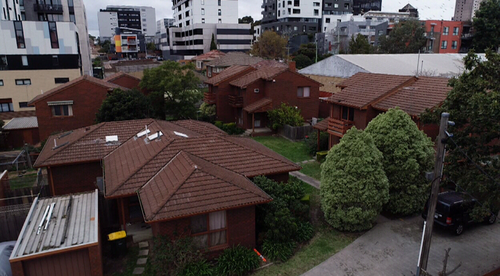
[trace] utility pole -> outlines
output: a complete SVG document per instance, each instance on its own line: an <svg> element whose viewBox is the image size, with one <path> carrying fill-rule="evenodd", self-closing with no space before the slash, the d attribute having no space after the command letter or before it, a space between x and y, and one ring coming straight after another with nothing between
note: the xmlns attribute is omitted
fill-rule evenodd
<svg viewBox="0 0 500 276"><path fill-rule="evenodd" d="M427 216L424 226L418 263L416 276L426 275L427 265L430 250L435 211L436 207L440 184L442 176L444 158L445 156L445 146L444 141L447 137L447 129L449 117L449 113L443 112L441 115L440 127L437 142L437 148L434 171L433 172L433 179L431 185L431 195L429 201ZM425 274L421 273L423 270Z"/></svg>

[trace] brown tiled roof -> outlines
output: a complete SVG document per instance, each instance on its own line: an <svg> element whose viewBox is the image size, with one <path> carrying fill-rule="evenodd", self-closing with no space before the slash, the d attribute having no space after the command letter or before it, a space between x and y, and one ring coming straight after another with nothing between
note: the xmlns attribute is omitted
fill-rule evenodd
<svg viewBox="0 0 500 276"><path fill-rule="evenodd" d="M449 79L437 77L419 77L416 82L408 86L401 88L394 94L373 105L374 108L385 111L391 108L398 107L412 116L418 116L428 108L430 109L439 105L443 102L452 88L448 86Z"/></svg>
<svg viewBox="0 0 500 276"><path fill-rule="evenodd" d="M248 66L238 65L234 65L227 68L217 75L213 77L212 77L205 81L206 84L217 85L222 81L233 76L246 70L252 69Z"/></svg>
<svg viewBox="0 0 500 276"><path fill-rule="evenodd" d="M108 82L110 82L116 79L123 77L127 77L138 80L140 81L141 79L127 73L123 72L118 72L104 79L103 80L103 81Z"/></svg>
<svg viewBox="0 0 500 276"><path fill-rule="evenodd" d="M144 185L137 192L143 208L143 214L146 222L158 221L171 219L243 206L263 203L271 201L271 197L260 189L246 177L181 150Z"/></svg>
<svg viewBox="0 0 500 276"><path fill-rule="evenodd" d="M259 112L263 112L268 110L272 108L272 99L265 97L251 104L244 107L244 110L249 113L253 113L257 111Z"/></svg>
<svg viewBox="0 0 500 276"><path fill-rule="evenodd" d="M287 68L289 67L261 67L255 71L249 73L234 80L230 82L231 85L236 86L241 88L245 88L250 84L260 79L269 80L270 80L277 75L289 69Z"/></svg>
<svg viewBox="0 0 500 276"><path fill-rule="evenodd" d="M218 50L213 50L211 51L198 56L192 58L192 60L202 60L200 61L207 60L212 60L214 59L225 55L225 53Z"/></svg>
<svg viewBox="0 0 500 276"><path fill-rule="evenodd" d="M230 52L225 55L211 61L206 64L207 66L220 67L228 67L234 65L251 65L259 62L263 60L262 58L258 57L251 56L247 54L240 52Z"/></svg>
<svg viewBox="0 0 500 276"><path fill-rule="evenodd" d="M364 73L358 73L340 84L347 87L341 90L342 91L332 95L328 100L330 102L362 109L366 108L370 104L378 100L385 95L395 90L403 85L407 85L416 80L414 76L410 76L388 75L384 74Z"/></svg>
<svg viewBox="0 0 500 276"><path fill-rule="evenodd" d="M110 89L114 89L118 88L127 90L125 89L128 89L112 83L96 78L95 78L91 76L85 75L80 77L66 83L58 86L42 94L38 95L31 100L28 104L28 105L32 105L37 102L43 99L51 96L62 91L67 88L76 84L82 81L88 81L104 87Z"/></svg>
<svg viewBox="0 0 500 276"><path fill-rule="evenodd" d="M328 117L324 119L319 122L312 127L316 129L317 129L321 131L326 131L328 128L328 124L330 117Z"/></svg>
<svg viewBox="0 0 500 276"><path fill-rule="evenodd" d="M0 120L6 121L14 118L29 117L37 116L36 115L36 111L34 110L30 111L24 111L8 112L4 112L0 113Z"/></svg>

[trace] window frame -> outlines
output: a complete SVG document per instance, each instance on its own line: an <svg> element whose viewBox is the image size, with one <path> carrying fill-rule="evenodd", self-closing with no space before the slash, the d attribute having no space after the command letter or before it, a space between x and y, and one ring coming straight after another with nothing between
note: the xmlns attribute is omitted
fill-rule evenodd
<svg viewBox="0 0 500 276"><path fill-rule="evenodd" d="M74 115L72 105L73 107L73 101L58 101L54 102L47 102L47 103L51 110L52 117L55 118L60 118L71 117ZM64 109L64 107L67 107L67 110Z"/></svg>
<svg viewBox="0 0 500 276"><path fill-rule="evenodd" d="M49 21L48 24L49 32L49 36L51 43L51 48L54 49L58 49L59 47L58 37L57 30L57 25L55 21Z"/></svg>
<svg viewBox="0 0 500 276"><path fill-rule="evenodd" d="M26 47L24 35L23 26L22 21L13 21L15 34L16 38L17 46L18 49L25 49Z"/></svg>
<svg viewBox="0 0 500 276"><path fill-rule="evenodd" d="M341 106L340 115L340 119L343 120L347 121L354 122L354 115L355 111L353 107L343 106Z"/></svg>
<svg viewBox="0 0 500 276"><path fill-rule="evenodd" d="M444 39L441 43L441 49L447 49L447 41L445 40Z"/></svg>
<svg viewBox="0 0 500 276"><path fill-rule="evenodd" d="M14 112L14 110L12 100L11 98L2 98L4 99L0 99L0 113L9 112ZM5 111L4 109L4 105L7 105L7 109Z"/></svg>
<svg viewBox="0 0 500 276"><path fill-rule="evenodd" d="M189 226L190 234L193 237L207 235L207 246L202 248L204 248L211 251L229 247L228 222L228 214L227 210L222 210L220 211L212 212L196 215L190 217L190 228ZM214 213L218 213L216 212L224 212L225 214L225 227L223 228L212 230L210 228L210 214ZM192 219L200 216L206 216L206 231L194 233L192 233ZM220 232L225 232L225 243L223 244L216 245L212 246L211 243L211 234L215 233L219 233Z"/></svg>
<svg viewBox="0 0 500 276"><path fill-rule="evenodd" d="M443 30L443 35L449 35L449 27L444 27Z"/></svg>
<svg viewBox="0 0 500 276"><path fill-rule="evenodd" d="M300 86L298 87L297 88L297 98L301 98L301 99L303 98L308 99L306 98L311 98L311 87L309 86ZM304 94L304 90L305 92L304 88L307 88L308 90L308 94L306 97Z"/></svg>
<svg viewBox="0 0 500 276"><path fill-rule="evenodd" d="M31 85L32 83L31 84L31 79L15 79L15 84L18 85Z"/></svg>

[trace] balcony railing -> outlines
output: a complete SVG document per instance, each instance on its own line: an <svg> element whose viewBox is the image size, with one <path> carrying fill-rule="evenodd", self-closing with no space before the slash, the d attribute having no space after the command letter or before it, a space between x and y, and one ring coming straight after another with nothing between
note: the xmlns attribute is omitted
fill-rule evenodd
<svg viewBox="0 0 500 276"><path fill-rule="evenodd" d="M243 105L243 97L239 96L231 95L228 96L229 105L233 107L242 107Z"/></svg>
<svg viewBox="0 0 500 276"><path fill-rule="evenodd" d="M203 99L205 103L210 104L215 104L216 102L216 95L214 93L206 92L204 94L204 99Z"/></svg>
<svg viewBox="0 0 500 276"><path fill-rule="evenodd" d="M346 132L348 130L354 125L354 122L346 120L342 120L331 118L329 118L328 127L328 133L329 133L338 137L343 137L343 136Z"/></svg>
<svg viewBox="0 0 500 276"><path fill-rule="evenodd" d="M34 6L34 10L37 12L55 13L59 13L61 14L63 13L63 9L62 5L56 4L39 4L35 3Z"/></svg>

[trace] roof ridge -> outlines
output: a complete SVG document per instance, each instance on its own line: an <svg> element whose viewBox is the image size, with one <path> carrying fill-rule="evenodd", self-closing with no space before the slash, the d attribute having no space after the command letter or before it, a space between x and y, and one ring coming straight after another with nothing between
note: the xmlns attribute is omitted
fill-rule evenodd
<svg viewBox="0 0 500 276"><path fill-rule="evenodd" d="M418 78L414 76L410 76L406 81L395 87L393 89L377 98L370 103L369 103L362 107L363 108L367 107L369 105L373 106L387 98L395 94L401 89L404 87L406 87L415 83L418 79Z"/></svg>

